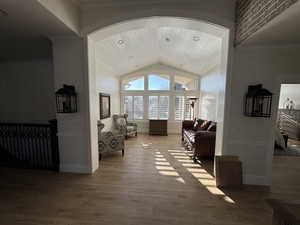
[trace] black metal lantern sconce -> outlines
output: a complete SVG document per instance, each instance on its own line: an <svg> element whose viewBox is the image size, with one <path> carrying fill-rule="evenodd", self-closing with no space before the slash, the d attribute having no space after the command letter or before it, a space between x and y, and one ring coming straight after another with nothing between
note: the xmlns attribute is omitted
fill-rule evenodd
<svg viewBox="0 0 300 225"><path fill-rule="evenodd" d="M76 113L77 111L77 94L75 90L75 87L70 85L63 85L63 88L59 89L56 93L56 105L57 113Z"/></svg>
<svg viewBox="0 0 300 225"><path fill-rule="evenodd" d="M264 89L262 84L257 84L259 85L254 85L248 86L248 91L245 97L245 107L244 112L245 116L254 117L271 117L272 105L272 98L273 94L265 88Z"/></svg>

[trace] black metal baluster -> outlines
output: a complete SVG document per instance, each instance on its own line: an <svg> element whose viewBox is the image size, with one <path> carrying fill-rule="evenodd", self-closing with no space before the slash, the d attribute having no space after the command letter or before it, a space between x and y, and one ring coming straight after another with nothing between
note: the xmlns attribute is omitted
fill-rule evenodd
<svg viewBox="0 0 300 225"><path fill-rule="evenodd" d="M16 144L17 146L16 151L17 149L16 163L19 164L18 162L23 162L21 161L22 157L22 146L20 140L21 136L20 138L20 131L21 125L17 125L16 128Z"/></svg>
<svg viewBox="0 0 300 225"><path fill-rule="evenodd" d="M37 159L36 163L39 168L41 168L43 163L42 164L41 157L42 145L41 143L42 139L41 141L42 137L42 127L38 127L37 138L37 150L36 155L37 153Z"/></svg>
<svg viewBox="0 0 300 225"><path fill-rule="evenodd" d="M59 156L58 147L57 128L57 124L56 120L52 120L47 124L22 124L4 123L0 123L0 146L1 164L9 166L23 167L38 168L58 170L59 168Z"/></svg>

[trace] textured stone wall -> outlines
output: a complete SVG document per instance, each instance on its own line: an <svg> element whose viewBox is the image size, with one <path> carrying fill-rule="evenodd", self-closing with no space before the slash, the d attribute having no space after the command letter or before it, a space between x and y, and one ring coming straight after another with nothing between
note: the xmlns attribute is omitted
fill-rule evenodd
<svg viewBox="0 0 300 225"><path fill-rule="evenodd" d="M299 0L238 0L236 7L236 35L235 44L238 45L244 41L261 28L266 24L293 4Z"/></svg>

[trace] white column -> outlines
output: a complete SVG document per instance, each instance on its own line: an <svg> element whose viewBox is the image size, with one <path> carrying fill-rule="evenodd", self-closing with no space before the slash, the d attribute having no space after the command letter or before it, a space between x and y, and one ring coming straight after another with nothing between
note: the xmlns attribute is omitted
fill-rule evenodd
<svg viewBox="0 0 300 225"><path fill-rule="evenodd" d="M72 37L66 37L62 38L52 38L53 48L54 78L55 80L55 90L61 88L63 84L74 85L78 96L78 112L70 114L57 114L58 126L59 149L60 155L60 171L64 172L91 173L93 170L91 160L90 133L89 128L89 117L88 113L89 111L87 74L87 70L84 39Z"/></svg>

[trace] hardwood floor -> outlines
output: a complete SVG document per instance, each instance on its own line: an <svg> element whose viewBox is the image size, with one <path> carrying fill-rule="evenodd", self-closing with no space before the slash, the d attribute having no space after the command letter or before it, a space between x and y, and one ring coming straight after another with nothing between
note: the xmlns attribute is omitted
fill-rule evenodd
<svg viewBox="0 0 300 225"><path fill-rule="evenodd" d="M0 168L1 179L0 192L0 225L42 225L46 224L57 225L137 225L141 224L150 225L195 225L199 224L208 225L212 224L229 225L262 225L271 224L271 210L265 202L265 198L272 197L284 199L299 199L300 194L298 176L300 170L299 157L274 157L274 184L270 190L256 187L246 187L242 190L219 190L214 185L211 162L203 162L201 166L194 164L182 149L179 136L173 135L166 137L139 135L139 138L131 138L126 143L125 155L123 159L119 153L104 156L99 169L94 175L65 174L46 171L40 171Z"/></svg>
<svg viewBox="0 0 300 225"><path fill-rule="evenodd" d="M288 146L292 147L293 148L299 149L300 151L300 141L292 139L289 139L288 142Z"/></svg>

